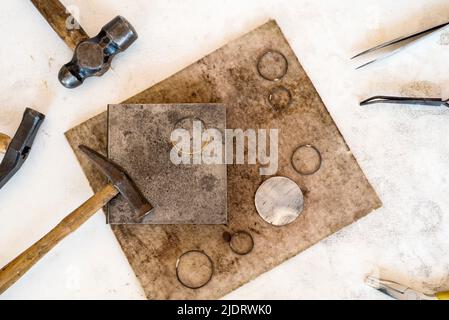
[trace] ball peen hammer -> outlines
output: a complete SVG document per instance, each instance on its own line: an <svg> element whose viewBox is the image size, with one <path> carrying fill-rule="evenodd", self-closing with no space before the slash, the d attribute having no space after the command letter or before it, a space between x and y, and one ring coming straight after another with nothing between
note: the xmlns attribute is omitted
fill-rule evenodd
<svg viewBox="0 0 449 320"><path fill-rule="evenodd" d="M65 218L51 231L41 239L0 270L0 295L4 292L17 281L48 252L67 236L78 229L85 222L115 197L120 194L128 201L134 212L136 221L139 221L151 212L153 208L150 203L146 200L137 187L121 167L106 158L93 150L85 146L79 146L80 150L93 162L100 171L108 177L111 183L109 184Z"/></svg>
<svg viewBox="0 0 449 320"><path fill-rule="evenodd" d="M100 33L91 39L75 19L59 0L30 0L64 42L74 51L74 55L71 61L63 66L59 73L59 80L64 87L71 89L78 87L88 78L94 76L101 76L109 70L113 59L117 54L126 50L137 40L138 35L135 29L126 19L121 16L116 17L102 28Z"/></svg>

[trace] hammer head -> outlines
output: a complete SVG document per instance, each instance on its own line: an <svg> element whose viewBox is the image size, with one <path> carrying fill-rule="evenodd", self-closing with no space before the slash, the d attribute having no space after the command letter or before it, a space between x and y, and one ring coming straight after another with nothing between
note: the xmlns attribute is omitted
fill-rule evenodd
<svg viewBox="0 0 449 320"><path fill-rule="evenodd" d="M126 172L119 166L100 154L86 146L81 145L79 148L97 167L111 182L117 189L120 193L129 203L136 215L136 222L140 221L143 218L150 213L153 209L152 205L147 201L138 188L128 176Z"/></svg>
<svg viewBox="0 0 449 320"><path fill-rule="evenodd" d="M100 33L96 37L80 42L76 48L72 61L62 67L59 73L59 80L65 87L71 89L80 86L86 78L94 76L101 76L109 70L113 58L119 53L126 50L137 40L138 36L136 31L130 23L124 17L118 16L103 27Z"/></svg>
<svg viewBox="0 0 449 320"><path fill-rule="evenodd" d="M21 123L14 137L10 142L2 162L0 164L0 189L16 174L28 157L30 153L33 143L39 129L45 118L45 116L37 111L29 108L27 108L24 113Z"/></svg>

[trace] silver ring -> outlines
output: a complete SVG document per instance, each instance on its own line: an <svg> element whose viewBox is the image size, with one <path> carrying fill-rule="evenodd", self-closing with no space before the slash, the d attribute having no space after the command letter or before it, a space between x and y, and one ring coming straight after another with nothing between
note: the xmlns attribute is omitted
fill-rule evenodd
<svg viewBox="0 0 449 320"><path fill-rule="evenodd" d="M246 231L238 231L231 235L230 233L226 232L223 235L224 240L229 243L230 249L235 253L242 256L248 254L252 252L254 248L254 239L250 233ZM244 251L239 251L233 244L232 240L239 236L239 235L243 235L248 236L251 242L251 244L248 250Z"/></svg>
<svg viewBox="0 0 449 320"><path fill-rule="evenodd" d="M276 111L280 111L289 107L290 107L293 101L293 97L290 91L290 90L283 86L278 86L273 88L272 88L268 96L268 102L272 109L274 109ZM275 105L277 104L273 103L272 98L276 93L282 92L282 91L287 93L288 95L288 101L285 106Z"/></svg>
<svg viewBox="0 0 449 320"><path fill-rule="evenodd" d="M257 69L260 76L266 80L276 82L280 81L287 73L289 68L289 64L287 58L281 52L274 50L269 50L260 56L260 57L257 64ZM269 54L275 54L280 55L285 63L285 69L281 75L280 75L276 78L271 78L266 75L262 72L261 65L262 59Z"/></svg>
<svg viewBox="0 0 449 320"><path fill-rule="evenodd" d="M191 250L182 254L178 259L176 263L176 275L179 282L184 286L190 289L194 289L194 290L202 288L208 284L211 280L215 271L213 262L210 256L205 253L204 251L198 250ZM194 287L186 284L182 280L179 274L179 265L182 258L191 253L198 253L203 255L207 258L210 263L211 269L211 273L209 277L205 283L199 286Z"/></svg>
<svg viewBox="0 0 449 320"><path fill-rule="evenodd" d="M322 156L320 152L317 148L312 145L308 144L303 144L305 145L301 145L294 150L291 157L291 163L294 170L298 173L305 176L313 175L314 174L320 170L322 166ZM317 153L319 162L318 163L315 169L310 171L302 171L295 165L294 160L295 153L299 150L300 150L305 148L309 148L313 150Z"/></svg>

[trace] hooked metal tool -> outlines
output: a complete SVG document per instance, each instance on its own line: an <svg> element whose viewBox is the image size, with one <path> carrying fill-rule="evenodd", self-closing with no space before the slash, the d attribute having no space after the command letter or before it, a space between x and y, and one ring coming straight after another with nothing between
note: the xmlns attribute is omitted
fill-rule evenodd
<svg viewBox="0 0 449 320"><path fill-rule="evenodd" d="M136 215L136 219L140 219L151 212L153 208L151 204L143 197L140 191L123 169L100 154L93 150L85 146L79 146L80 150L97 166L100 171L108 177L111 183L109 184L61 221L57 226L41 239L0 270L0 294L4 292L17 281L34 265L62 240L76 230L98 211L110 201L120 194L126 199L133 209Z"/></svg>
<svg viewBox="0 0 449 320"><path fill-rule="evenodd" d="M382 103L389 104L413 105L434 106L444 106L449 108L449 100L444 100L440 98L423 98L407 97L385 96L375 96L361 102L360 105L363 106Z"/></svg>
<svg viewBox="0 0 449 320"><path fill-rule="evenodd" d="M24 113L22 121L12 141L7 135L0 135L0 143L3 147L0 147L0 153L3 149L6 153L0 165L0 190L22 166L28 157L33 143L40 127L45 118L44 115L32 109L27 108Z"/></svg>
<svg viewBox="0 0 449 320"><path fill-rule="evenodd" d="M393 298L397 300L449 300L449 292L442 292L430 295L422 293L407 286L391 281L380 279L373 276L369 276L366 280L366 284Z"/></svg>
<svg viewBox="0 0 449 320"><path fill-rule="evenodd" d="M90 38L76 20L62 4L57 0L31 0L31 1L65 43L74 51L74 55L71 61L62 67L59 73L59 80L64 87L71 89L78 87L88 78L94 76L102 76L110 69L113 58L118 54L126 50L138 39L138 35L135 29L124 17L120 16L116 17L102 28L100 33L96 37Z"/></svg>
<svg viewBox="0 0 449 320"><path fill-rule="evenodd" d="M384 49L392 49L384 55L376 59L370 61L358 67L357 70L365 67L376 62L378 62L388 58L396 54L404 49L408 47L420 39L449 25L449 22L442 24L425 30L414 34L398 38L379 45L372 48L364 51L358 54L350 59L355 59L362 56ZM394 49L396 44L404 44L398 48Z"/></svg>

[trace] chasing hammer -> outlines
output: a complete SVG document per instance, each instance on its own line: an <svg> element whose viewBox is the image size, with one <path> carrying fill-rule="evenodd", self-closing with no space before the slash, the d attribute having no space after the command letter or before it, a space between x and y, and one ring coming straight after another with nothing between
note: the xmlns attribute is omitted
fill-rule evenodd
<svg viewBox="0 0 449 320"><path fill-rule="evenodd" d="M87 34L75 19L59 0L30 0L64 42L74 51L74 55L71 61L62 67L59 73L59 80L64 87L71 89L78 87L88 78L94 76L101 76L109 70L113 59L116 55L128 49L138 38L138 34L132 25L122 16L118 16L103 27L97 36L90 38ZM74 27L69 30L69 20Z"/></svg>
<svg viewBox="0 0 449 320"><path fill-rule="evenodd" d="M111 183L109 184L64 219L51 231L41 239L0 270L0 295L4 292L18 280L33 266L54 247L67 236L78 229L85 222L115 197L120 194L128 201L135 214L136 221L138 221L150 213L153 208L122 168L86 146L80 146L81 151L96 165L98 169L108 177Z"/></svg>

